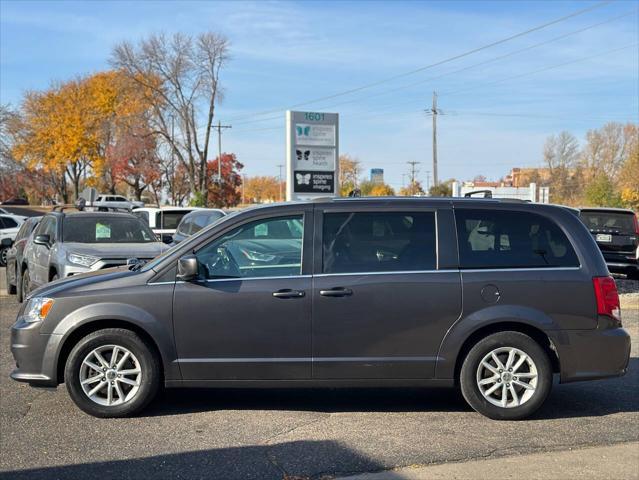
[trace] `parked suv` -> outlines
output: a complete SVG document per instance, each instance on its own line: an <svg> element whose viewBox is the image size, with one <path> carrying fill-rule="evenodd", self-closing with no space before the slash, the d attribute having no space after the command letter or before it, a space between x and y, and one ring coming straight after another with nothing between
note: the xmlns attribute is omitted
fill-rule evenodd
<svg viewBox="0 0 639 480"><path fill-rule="evenodd" d="M152 231L137 217L124 213L78 212L67 213L61 212L54 212L44 216L33 233L33 237L26 247L21 264L18 289L22 292L21 298L26 298L29 291L52 281L86 272L125 265L129 259L136 259L142 262L150 260L161 253L166 247L156 239Z"/></svg>
<svg viewBox="0 0 639 480"><path fill-rule="evenodd" d="M19 267L23 262L24 251L27 245L32 233L41 219L41 215L27 218L20 228L18 232L11 248L7 251L6 272L6 276L7 290L9 294L18 294L18 300L22 302L22 291L17 289L18 279L21 275Z"/></svg>
<svg viewBox="0 0 639 480"><path fill-rule="evenodd" d="M639 280L639 222L635 213L631 210L612 208L582 208L579 215L595 239L611 272L624 273L631 279Z"/></svg>
<svg viewBox="0 0 639 480"><path fill-rule="evenodd" d="M81 275L34 291L12 327L11 344L17 367L10 376L16 380L51 388L63 382L79 408L98 417L118 417L139 411L154 397L159 387L284 386L458 386L472 408L496 420L528 417L541 406L551 390L554 375L563 383L624 375L628 365L631 339L621 324L618 293L597 245L578 217L563 207L476 199L359 199L355 198L281 204L252 208L219 220L142 267Z"/></svg>
<svg viewBox="0 0 639 480"><path fill-rule="evenodd" d="M217 221L226 215L225 211L218 209L208 209L202 208L190 212L183 216L177 227L172 239L172 244L177 244L209 225Z"/></svg>
<svg viewBox="0 0 639 480"><path fill-rule="evenodd" d="M0 266L5 266L6 264L8 250L10 249L15 239L22 224L23 224L27 217L9 214L2 214L0 217Z"/></svg>
<svg viewBox="0 0 639 480"><path fill-rule="evenodd" d="M126 197L118 195L109 195L103 194L98 196L92 206L100 211L108 211L108 209L117 209L130 210L134 208L144 207L144 202L140 201L128 200Z"/></svg>

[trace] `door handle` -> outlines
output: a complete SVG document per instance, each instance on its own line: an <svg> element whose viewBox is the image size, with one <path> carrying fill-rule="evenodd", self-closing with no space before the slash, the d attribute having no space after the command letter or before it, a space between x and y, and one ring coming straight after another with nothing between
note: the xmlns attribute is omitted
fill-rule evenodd
<svg viewBox="0 0 639 480"><path fill-rule="evenodd" d="M272 293L272 296L278 298L298 298L303 297L305 296L305 292L301 290L283 289Z"/></svg>
<svg viewBox="0 0 639 480"><path fill-rule="evenodd" d="M332 297L337 297L350 296L354 293L353 292L352 290L347 288L346 288L339 287L328 290L320 290L320 292L319 292L321 296Z"/></svg>

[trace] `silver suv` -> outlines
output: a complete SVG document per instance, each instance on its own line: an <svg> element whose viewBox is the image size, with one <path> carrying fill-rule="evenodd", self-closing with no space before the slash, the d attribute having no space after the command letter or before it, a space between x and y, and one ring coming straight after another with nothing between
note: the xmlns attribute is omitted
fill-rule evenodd
<svg viewBox="0 0 639 480"><path fill-rule="evenodd" d="M90 271L94 271L126 264L128 259L135 258L141 261L147 261L159 255L165 248L145 223L133 215L122 213L75 212L71 213L54 212L43 217L25 250L19 271L18 286L24 299L30 291L51 281Z"/></svg>

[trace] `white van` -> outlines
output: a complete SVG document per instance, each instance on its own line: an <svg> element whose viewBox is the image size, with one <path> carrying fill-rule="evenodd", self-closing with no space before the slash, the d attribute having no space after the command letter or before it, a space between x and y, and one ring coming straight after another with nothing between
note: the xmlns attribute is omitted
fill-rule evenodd
<svg viewBox="0 0 639 480"><path fill-rule="evenodd" d="M147 222L149 226L159 239L165 243L170 243L179 223L186 214L199 208L195 207L168 207L145 207L133 209L132 213Z"/></svg>

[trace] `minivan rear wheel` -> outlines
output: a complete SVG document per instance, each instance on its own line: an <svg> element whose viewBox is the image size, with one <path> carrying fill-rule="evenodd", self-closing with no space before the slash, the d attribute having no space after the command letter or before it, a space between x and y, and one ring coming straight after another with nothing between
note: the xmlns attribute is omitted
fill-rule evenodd
<svg viewBox="0 0 639 480"><path fill-rule="evenodd" d="M547 354L537 342L527 335L514 331L504 331L487 336L471 348L462 365L460 379L462 394L470 406L478 412L490 418L500 420L516 420L530 416L542 405L550 392L552 385L552 367Z"/></svg>
<svg viewBox="0 0 639 480"><path fill-rule="evenodd" d="M131 415L143 409L156 395L160 381L160 364L155 350L136 333L125 329L111 328L96 331L81 339L72 350L67 360L65 370L65 381L69 394L78 407L90 415L103 418L120 417Z"/></svg>

